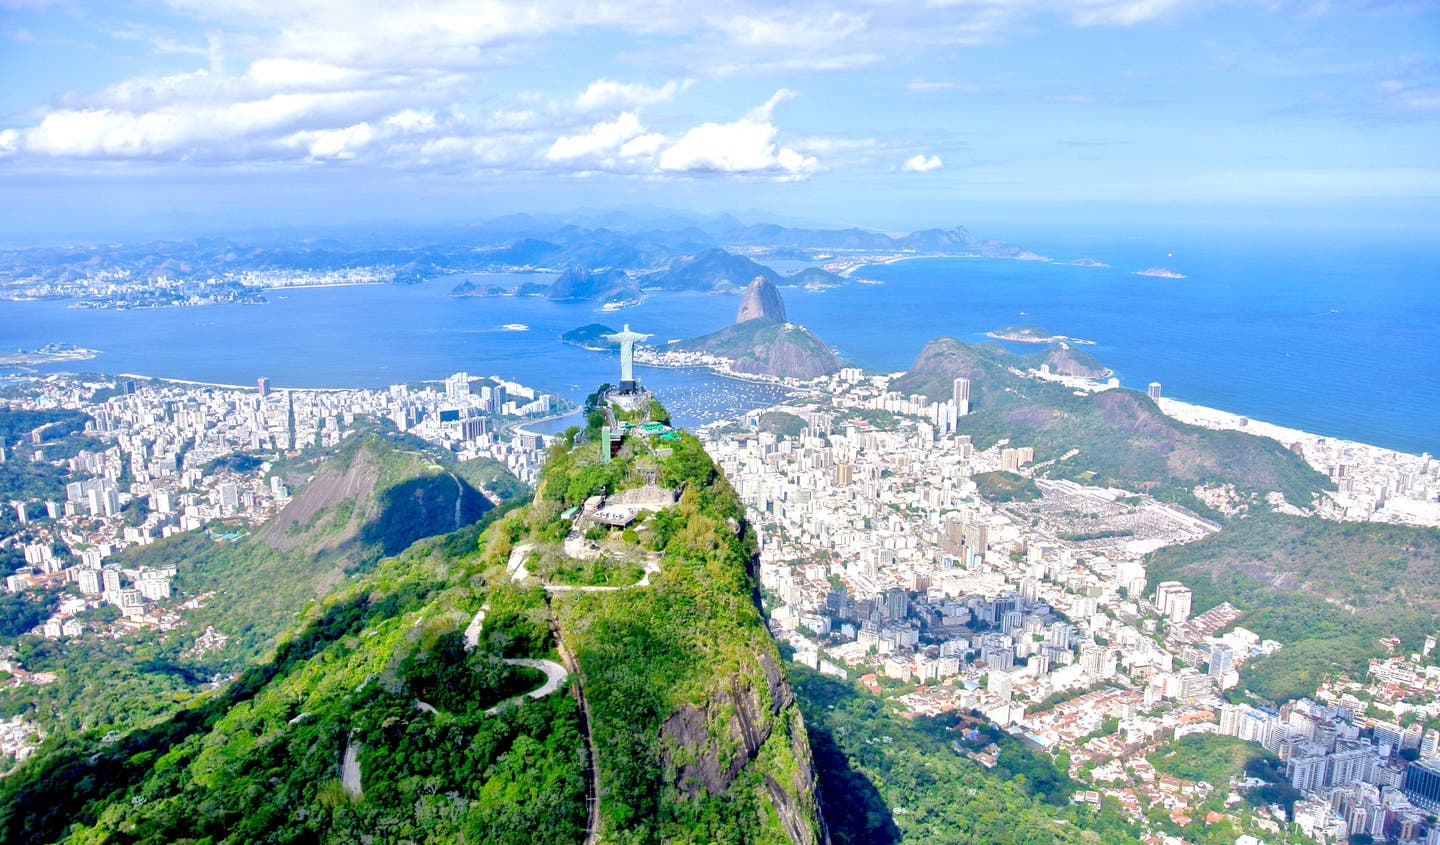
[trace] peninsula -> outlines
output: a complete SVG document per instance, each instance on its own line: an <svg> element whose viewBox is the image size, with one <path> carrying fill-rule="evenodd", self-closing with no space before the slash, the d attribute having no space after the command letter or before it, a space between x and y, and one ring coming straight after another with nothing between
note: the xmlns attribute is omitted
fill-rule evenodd
<svg viewBox="0 0 1440 845"><path fill-rule="evenodd" d="M1076 338L1058 334L1053 334L1038 326L1030 324L1020 324L1004 327L986 332L986 336L995 339L1013 342L1037 344L1051 344L1061 342L1067 342L1077 344L1094 345L1095 341Z"/></svg>

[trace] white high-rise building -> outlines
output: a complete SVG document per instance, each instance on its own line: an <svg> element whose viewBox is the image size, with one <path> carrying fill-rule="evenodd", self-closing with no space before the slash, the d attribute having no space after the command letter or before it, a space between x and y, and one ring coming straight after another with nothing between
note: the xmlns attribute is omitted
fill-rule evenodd
<svg viewBox="0 0 1440 845"><path fill-rule="evenodd" d="M102 592L101 577L100 570L94 569L81 569L77 575L77 580L80 591L84 595L95 595Z"/></svg>
<svg viewBox="0 0 1440 845"><path fill-rule="evenodd" d="M1435 759L1440 758L1440 730L1433 728L1426 730L1419 747L1419 752L1422 759Z"/></svg>
<svg viewBox="0 0 1440 845"><path fill-rule="evenodd" d="M970 393L971 381L966 378L960 377L953 380L953 401L957 416L967 416L970 411Z"/></svg>
<svg viewBox="0 0 1440 845"><path fill-rule="evenodd" d="M1177 581L1169 581L1158 584L1155 604L1160 613L1176 623L1181 623L1187 620L1191 612L1192 598L1192 591L1182 583Z"/></svg>
<svg viewBox="0 0 1440 845"><path fill-rule="evenodd" d="M445 380L445 388L447 400L464 399L470 395L469 375L465 372L457 372Z"/></svg>
<svg viewBox="0 0 1440 845"><path fill-rule="evenodd" d="M1211 647L1208 674L1213 677L1218 678L1234 666L1234 653L1232 648L1224 643L1216 643Z"/></svg>
<svg viewBox="0 0 1440 845"><path fill-rule="evenodd" d="M1289 774L1292 786L1303 792L1312 792L1321 788L1325 785L1328 766L1326 757L1322 754L1292 757L1288 762Z"/></svg>

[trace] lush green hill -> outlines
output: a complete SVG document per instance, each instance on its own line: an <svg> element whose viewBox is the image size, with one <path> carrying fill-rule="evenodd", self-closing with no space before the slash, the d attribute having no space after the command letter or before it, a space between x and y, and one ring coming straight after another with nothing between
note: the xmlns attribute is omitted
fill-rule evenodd
<svg viewBox="0 0 1440 845"><path fill-rule="evenodd" d="M1092 355L1061 340L1042 352L1026 356L1027 360L1037 369L1042 365L1047 366L1052 373L1074 377L1096 379L1106 378L1112 375L1112 371Z"/></svg>
<svg viewBox="0 0 1440 845"><path fill-rule="evenodd" d="M941 337L927 344L908 373L891 386L902 394L921 393L936 401L951 398L954 377L970 378L972 414L960 419L958 431L972 435L982 449L1005 437L1017 445L1034 447L1036 462L1057 460L1044 471L1047 475L1140 490L1208 512L1190 491L1196 486L1233 485L1247 505L1260 505L1268 491L1279 491L1295 506L1310 506L1314 493L1334 486L1277 441L1233 431L1215 431L1181 423L1163 414L1145 394L1118 389L1079 396L1066 387L1017 374L1038 362L1012 354L995 343L975 345Z"/></svg>
<svg viewBox="0 0 1440 845"><path fill-rule="evenodd" d="M682 492L676 505L646 518L641 525L598 538L609 560L648 560L659 569L648 574L648 585L614 590L557 594L552 600L564 643L581 673L597 757L601 799L599 811L606 842L819 842L823 839L808 743L780 656L756 605L757 586L750 571L756 544L737 497L693 436L682 432L676 439L627 438L617 459L604 463L593 441L551 455L533 507L506 520L512 535L499 537L491 553L499 560L516 543L532 544L541 567L566 525L559 513L596 493L640 487L642 468L654 467L661 485Z"/></svg>
<svg viewBox="0 0 1440 845"><path fill-rule="evenodd" d="M547 299L564 300L630 301L641 297L639 288L627 273L618 269L594 271L579 267L573 267L568 269L553 282L546 294Z"/></svg>
<svg viewBox="0 0 1440 845"><path fill-rule="evenodd" d="M835 352L805 327L792 323L783 323L763 317L728 326L710 334L674 345L674 349L699 351L730 359L736 372L800 378L810 378L836 373L844 364Z"/></svg>
<svg viewBox="0 0 1440 845"><path fill-rule="evenodd" d="M57 409L31 411L0 407L0 445L7 451L7 460L0 463L0 493L7 502L8 513L0 514L0 529L7 533L17 528L14 509L8 509L8 500L46 499L64 501L64 483L68 480L68 470L50 465L50 461L73 456L82 448L103 451L107 445L94 440L83 433L85 424L92 420L83 412ZM45 462L37 462L32 459L36 449L43 451ZM33 432L39 432L40 444L33 443ZM32 504L31 515L39 510Z"/></svg>
<svg viewBox="0 0 1440 845"><path fill-rule="evenodd" d="M439 540L425 541L309 609L302 626L276 650L273 661L249 670L223 690L205 695L163 723L103 743L90 736L49 743L39 756L0 784L0 839L9 842L313 842L406 841L487 843L578 842L586 827L586 749L578 706L563 691L487 713L487 709L538 685L538 676L501 658L547 656L551 647L542 592L487 581L475 552L478 524ZM476 649L466 650L462 632L483 603L492 609ZM346 759L353 760L347 789Z"/></svg>
<svg viewBox="0 0 1440 845"><path fill-rule="evenodd" d="M755 546L738 499L693 437L684 433L651 439L630 435L615 460L601 461L598 443L565 441L553 451L535 502L512 511L490 510L480 522L438 539L422 540L312 604L269 657L220 689L195 696L170 717L103 739L101 730L56 737L0 787L0 840L88 842L580 842L593 827L588 798L598 794L596 822L606 842L817 843L825 841L807 736L779 654L761 618L750 568ZM646 582L606 592L549 590L509 564L519 560L561 584L576 565L561 550L570 522L561 512L593 494L640 486L652 470L680 500L624 530L587 529L583 534L605 549L598 567L647 564ZM368 456L364 443L297 500L302 506L252 541L255 549L346 548L364 535L363 503L340 509L344 494L373 480L375 497L393 489L390 452ZM563 680L547 684L517 660L548 660ZM278 572L266 571L256 581L273 589Z"/></svg>
<svg viewBox="0 0 1440 845"><path fill-rule="evenodd" d="M1318 681L1327 673L1345 672L1356 678L1364 674L1368 658L1383 653L1380 637L1399 636L1407 649L1417 649L1424 636L1434 633L1440 614L1440 530L1362 523L1344 523L1271 514L1231 522L1220 532L1196 543L1159 550L1146 560L1149 581L1180 580L1192 588L1197 612L1227 600L1246 613L1237 624L1285 644L1281 652L1249 663L1242 671L1242 682L1260 694L1279 700L1312 694Z"/></svg>
<svg viewBox="0 0 1440 845"><path fill-rule="evenodd" d="M619 350L618 342L605 339L606 335L615 334L617 330L603 324L591 323L565 332L561 337L562 342L592 351L602 351Z"/></svg>
<svg viewBox="0 0 1440 845"><path fill-rule="evenodd" d="M847 281L844 277L819 267L806 267L784 278L781 283L786 286L796 286L820 288L837 286L843 284Z"/></svg>
<svg viewBox="0 0 1440 845"><path fill-rule="evenodd" d="M292 626L303 608L421 537L449 532L483 517L494 506L464 478L468 471L436 451L418 448L412 437L372 434L354 437L328 457L319 455L288 471L294 475L313 471L313 478L264 529L234 541L219 541L206 531L189 532L118 553L111 561L125 567L175 565L177 601L199 597L200 607L183 611L182 624L170 631L137 630L115 639L91 635L57 642L26 635L15 641L27 670L56 674L53 684L0 687L0 719L25 712L48 733L125 730L155 722L205 691L213 678L244 669L273 646L277 636ZM218 647L196 646L209 627L227 640ZM82 620L113 620L113 607L82 613ZM223 533L248 530L225 527Z"/></svg>

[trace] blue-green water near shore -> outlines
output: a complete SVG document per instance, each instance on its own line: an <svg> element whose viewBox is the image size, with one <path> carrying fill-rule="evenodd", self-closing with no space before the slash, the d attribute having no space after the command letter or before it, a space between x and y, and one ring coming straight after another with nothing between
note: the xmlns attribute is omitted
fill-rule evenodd
<svg viewBox="0 0 1440 845"><path fill-rule="evenodd" d="M790 318L805 324L857 365L886 372L905 369L928 339L944 334L978 342L990 328L1021 322L1097 343L1086 348L1112 368L1129 388L1160 380L1168 396L1314 432L1414 452L1440 450L1440 247L1433 245L1261 239L1055 236L1025 244L1057 259L1051 263L980 259L919 259L861 269L854 275L883 284L851 284L825 291L783 290ZM271 290L265 305L119 311L69 309L63 301L0 303L0 348L33 348L49 342L67 342L104 351L80 368L249 385L264 374L278 387L380 386L465 372L499 375L577 399L617 373L616 357L567 347L558 340L565 331L592 321L654 333L656 342L699 335L732 321L738 299L723 295L653 292L642 305L607 314L592 303L559 303L532 297L458 298L448 296L453 279L414 285ZM642 369L642 377L691 424L770 401L775 390L691 371ZM1152 265L1184 272L1184 280L1134 275ZM493 282L511 286L537 277L497 275ZM1108 268L1069 265L1081 256L1112 265Z"/></svg>

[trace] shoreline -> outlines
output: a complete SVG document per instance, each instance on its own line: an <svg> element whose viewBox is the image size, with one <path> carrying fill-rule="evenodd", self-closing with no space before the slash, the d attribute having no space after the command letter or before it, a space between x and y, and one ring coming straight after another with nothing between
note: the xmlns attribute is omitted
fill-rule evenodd
<svg viewBox="0 0 1440 845"><path fill-rule="evenodd" d="M1333 445L1364 449L1421 460L1431 452L1406 452L1357 440L1353 440L1336 435L1321 435L1301 429L1292 428L1240 413L1162 396L1156 403L1164 414L1189 425L1197 425L1203 428L1232 430L1275 440L1288 446L1297 440L1322 440Z"/></svg>
<svg viewBox="0 0 1440 845"><path fill-rule="evenodd" d="M190 386L249 391L258 392L258 384L250 384L246 385L223 383L131 373L115 373L112 377L119 378L153 381ZM288 387L271 385L270 390L274 392L293 390L316 392L340 392L356 390L373 390L379 388L353 387L329 387L325 388L303 387Z"/></svg>
<svg viewBox="0 0 1440 845"><path fill-rule="evenodd" d="M545 438L552 438L557 435L528 430L527 426L546 423L582 414L584 410L583 406L579 406L566 412L532 420L526 420L512 427L510 431L515 434L525 434Z"/></svg>
<svg viewBox="0 0 1440 845"><path fill-rule="evenodd" d="M373 286L408 286L416 283L388 281L373 281L369 282L308 283L288 285L266 286L255 286L255 289L267 292L277 292L287 290L350 287Z"/></svg>
<svg viewBox="0 0 1440 845"><path fill-rule="evenodd" d="M1163 413L1182 422L1209 428L1236 430L1276 440L1287 446L1297 441L1320 442L1366 450L1374 454L1384 454L1419 460L1430 452L1414 453L1334 435L1322 434L1266 421L1235 412L1162 396L1158 404ZM737 373L699 364L665 364L638 361L635 365L660 369L681 370L691 369L715 376L751 384L766 385L792 392L803 389L769 377ZM256 384L238 384L134 373L100 374L113 377L149 381L154 380L178 385L232 390L259 391ZM373 390L382 388L361 386L327 387L271 385L271 391L293 390L330 393L357 390ZM53 364L73 362L48 362Z"/></svg>
<svg viewBox="0 0 1440 845"><path fill-rule="evenodd" d="M1172 418L1184 423L1220 430L1235 430L1275 440L1288 447L1298 441L1323 442L1341 447L1371 450L1377 454L1381 453L1420 460L1431 453L1425 452L1418 454L1349 439L1340 436L1320 434L1269 422L1233 412L1162 396L1157 403L1161 411Z"/></svg>
<svg viewBox="0 0 1440 845"><path fill-rule="evenodd" d="M848 279L852 278L855 272L865 267L885 266L913 260L991 260L1064 265L1068 262L1061 262L1049 257L1027 252L1021 255L987 255L979 253L944 253L880 256L847 266L839 270L832 270L835 274ZM821 267L827 269L842 262L837 261Z"/></svg>
<svg viewBox="0 0 1440 845"><path fill-rule="evenodd" d="M780 388L789 391L793 391L798 389L787 384L782 380L774 380L774 377L752 374L737 373L727 370L721 370L713 366L700 364L668 364L636 360L634 365L659 369L682 370L693 370L702 371L715 376L753 384L761 384Z"/></svg>

